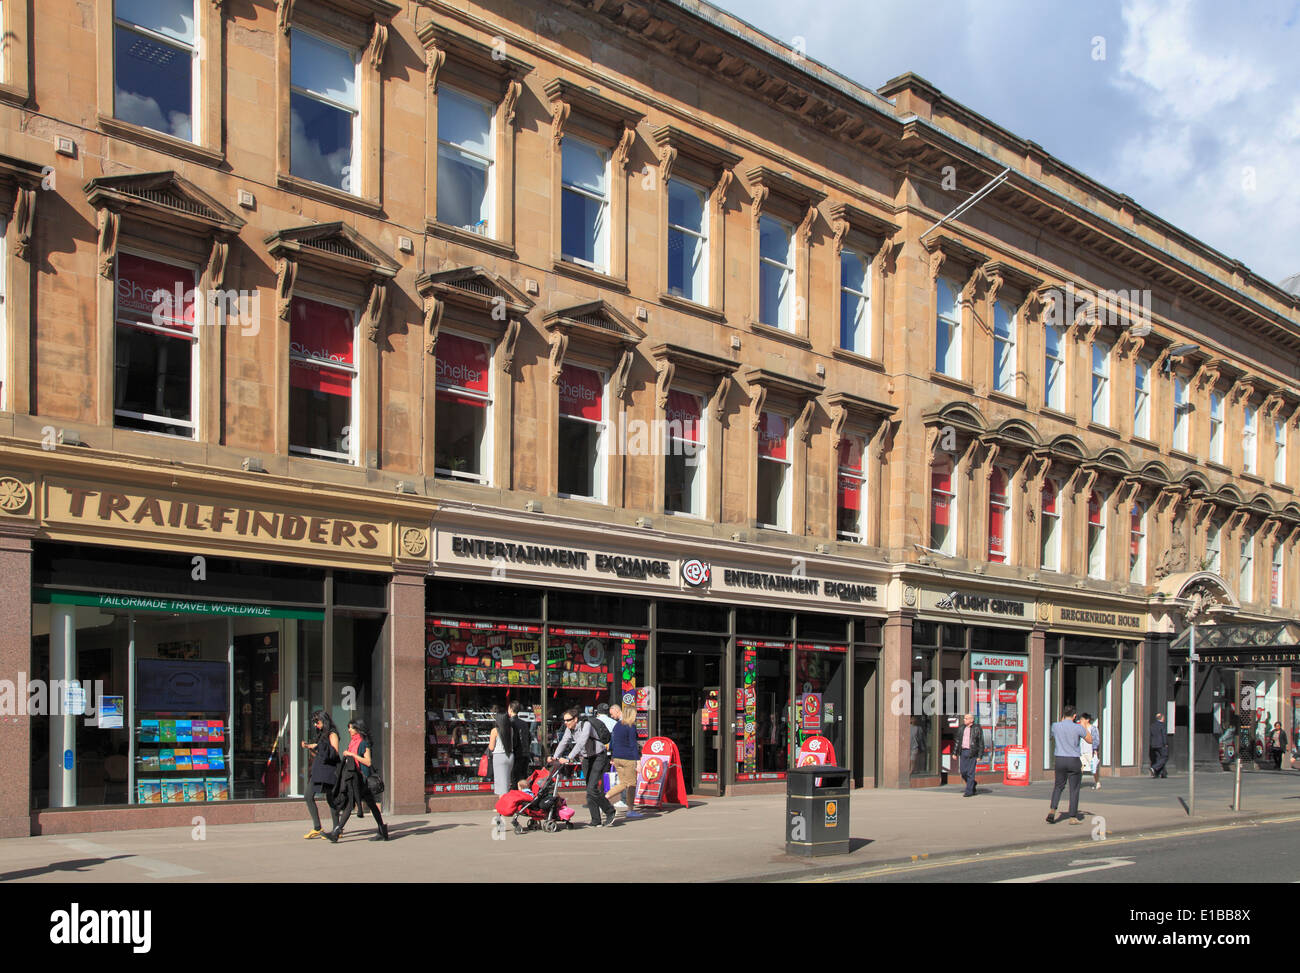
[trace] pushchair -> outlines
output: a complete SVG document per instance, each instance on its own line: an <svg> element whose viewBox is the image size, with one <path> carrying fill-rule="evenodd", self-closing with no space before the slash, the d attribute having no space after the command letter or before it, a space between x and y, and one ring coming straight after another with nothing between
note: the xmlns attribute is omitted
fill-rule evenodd
<svg viewBox="0 0 1300 973"><path fill-rule="evenodd" d="M545 769L535 770L527 780L529 790L510 790L500 798L495 807L496 813L505 817L510 817L513 829L517 835L538 828L550 834L569 826L574 812L558 792L559 782L566 772L565 766L561 765L552 772Z"/></svg>

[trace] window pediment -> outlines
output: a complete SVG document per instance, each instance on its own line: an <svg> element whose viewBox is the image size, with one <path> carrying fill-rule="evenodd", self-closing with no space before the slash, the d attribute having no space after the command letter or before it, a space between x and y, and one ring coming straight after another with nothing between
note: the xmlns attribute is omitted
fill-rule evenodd
<svg viewBox="0 0 1300 973"><path fill-rule="evenodd" d="M653 130L652 137L660 150L661 160L671 150L677 166L686 169L693 168L700 171L693 173L698 177L707 173L711 180L711 185L717 183L724 171L732 169L741 162L741 156L722 148L672 125L663 125Z"/></svg>
<svg viewBox="0 0 1300 973"><path fill-rule="evenodd" d="M378 247L353 228L341 222L316 224L279 231L266 237L264 241L271 256L276 260L287 259L331 273L341 273L350 278L367 279L376 276L389 279L395 277L400 266Z"/></svg>
<svg viewBox="0 0 1300 973"><path fill-rule="evenodd" d="M127 214L135 218L196 234L236 235L246 222L202 190L173 171L95 178L83 187L87 200L94 209Z"/></svg>
<svg viewBox="0 0 1300 973"><path fill-rule="evenodd" d="M732 377L739 365L735 362L682 346L666 343L653 347L650 353L658 369L657 390L657 403L660 409L666 407L669 390L678 377L693 378L713 388L711 407L721 407L731 387Z"/></svg>
<svg viewBox="0 0 1300 973"><path fill-rule="evenodd" d="M523 317L534 307L534 302L511 285L504 277L490 272L480 266L467 266L422 275L416 282L416 290L424 300L425 326L428 353L434 355L441 323L449 306L463 313L457 326L466 326L483 335L495 339L505 337L505 363L507 372L512 369L515 349Z"/></svg>
<svg viewBox="0 0 1300 973"><path fill-rule="evenodd" d="M465 36L442 24L428 22L417 28L417 37L427 50L438 54L429 60L430 84L436 91L438 76L450 65L453 72L491 78L502 84L512 80L519 80L533 70L533 65L499 48L485 44Z"/></svg>
<svg viewBox="0 0 1300 973"><path fill-rule="evenodd" d="M632 347L645 337L645 332L602 299L591 302L550 312L543 319L543 328L553 335L559 334L581 342L610 347Z"/></svg>
<svg viewBox="0 0 1300 973"><path fill-rule="evenodd" d="M834 202L828 208L828 214L835 229L837 241L850 240L865 240L869 244L868 249L873 251L877 249L901 230L899 225L861 208L845 202Z"/></svg>

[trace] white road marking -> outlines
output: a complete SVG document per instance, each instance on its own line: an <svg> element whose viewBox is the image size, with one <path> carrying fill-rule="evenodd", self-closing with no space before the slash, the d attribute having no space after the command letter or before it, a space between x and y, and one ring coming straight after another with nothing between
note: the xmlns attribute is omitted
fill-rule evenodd
<svg viewBox="0 0 1300 973"><path fill-rule="evenodd" d="M1084 873L1112 869L1136 864L1134 860L1127 858L1107 858L1071 861L1067 870L1002 880L994 884L1021 883L1037 883Z"/></svg>
<svg viewBox="0 0 1300 973"><path fill-rule="evenodd" d="M150 878L171 878L203 874L197 870L152 858L138 856L128 852L80 839L53 839L56 843L80 853L107 859L125 855L122 863L134 867L141 868L148 872Z"/></svg>

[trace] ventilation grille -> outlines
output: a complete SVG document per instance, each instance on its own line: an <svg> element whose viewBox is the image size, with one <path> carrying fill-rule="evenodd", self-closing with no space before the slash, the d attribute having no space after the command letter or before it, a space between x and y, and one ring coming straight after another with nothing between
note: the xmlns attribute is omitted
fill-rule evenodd
<svg viewBox="0 0 1300 973"><path fill-rule="evenodd" d="M338 238L322 238L322 239L302 241L302 245L319 251L359 261L369 263L373 262L369 256L347 240Z"/></svg>
<svg viewBox="0 0 1300 973"><path fill-rule="evenodd" d="M219 216L208 207L200 203L185 198L167 190L135 187L125 187L121 191L126 195L151 203L210 220L219 221Z"/></svg>
<svg viewBox="0 0 1300 973"><path fill-rule="evenodd" d="M472 277L457 281L452 285L458 289L470 293L490 298L496 296L496 289L487 282L480 278L476 277Z"/></svg>
<svg viewBox="0 0 1300 973"><path fill-rule="evenodd" d="M618 334L623 334L622 329L602 315L598 314L587 314L574 319L580 323Z"/></svg>

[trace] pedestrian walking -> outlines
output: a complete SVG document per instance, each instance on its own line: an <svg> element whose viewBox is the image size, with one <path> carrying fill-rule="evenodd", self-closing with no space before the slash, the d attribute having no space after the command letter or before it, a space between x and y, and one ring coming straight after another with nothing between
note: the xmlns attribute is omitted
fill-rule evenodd
<svg viewBox="0 0 1300 973"><path fill-rule="evenodd" d="M493 706L494 724L490 730L488 746L493 774L493 793L500 798L511 789L515 735L513 723L508 713L501 713ZM504 820L500 814L493 812L493 827L499 829L504 828Z"/></svg>
<svg viewBox="0 0 1300 973"><path fill-rule="evenodd" d="M1157 713L1150 727L1149 747L1152 778L1167 778L1166 766L1168 758L1168 736L1163 713Z"/></svg>
<svg viewBox="0 0 1300 973"><path fill-rule="evenodd" d="M315 743L302 742L302 747L313 754L309 777L309 784L305 791L305 802L308 808L313 827L303 838L309 839L324 835L315 801L316 797L324 795L330 809L332 829L338 827L338 815L330 797L335 790L342 761L338 752L339 738L336 728L329 713L320 708L312 713L311 722L315 735Z"/></svg>
<svg viewBox="0 0 1300 973"><path fill-rule="evenodd" d="M611 715L618 711L620 717L611 734L610 752L618 778L618 786L606 793L605 798L610 801L619 794L621 804L623 795L627 795L626 802L629 809L624 816L630 820L642 818L642 814L634 810L639 752L638 736L635 728L636 708L630 705L625 708L615 706L611 707Z"/></svg>
<svg viewBox="0 0 1300 973"><path fill-rule="evenodd" d="M532 757L532 724L520 716L521 706L519 700L513 699L508 703L507 712L511 721L513 735L512 752L513 761L510 779L517 780L527 779L531 771Z"/></svg>
<svg viewBox="0 0 1300 973"><path fill-rule="evenodd" d="M563 712L564 732L552 755L554 759L567 763L576 763L581 759L586 779L587 804L593 827L611 826L615 820L617 811L604 796L603 776L609 765L609 753L593 725L594 720L584 717L580 720L576 709L569 709Z"/></svg>
<svg viewBox="0 0 1300 973"><path fill-rule="evenodd" d="M1080 741L1091 743L1093 739L1090 730L1076 722L1074 705L1066 705L1063 709L1062 719L1052 725L1051 729L1055 747L1055 781L1046 822L1053 825L1062 792L1069 786L1069 816L1072 825L1082 823L1083 815L1078 812L1079 793L1082 773L1080 750Z"/></svg>
<svg viewBox="0 0 1300 973"><path fill-rule="evenodd" d="M375 841L389 841L389 833L375 798L367 784L372 771L373 752L367 725L359 720L351 720L348 726L350 736L347 748L342 755L343 759L335 805L340 808L340 816L334 829L325 836L332 843L337 843L354 807L364 802L376 822L377 832L370 840Z"/></svg>
<svg viewBox="0 0 1300 973"><path fill-rule="evenodd" d="M982 730L974 724L974 716L968 713L963 716L963 724L957 731L956 749L958 753L960 774L966 785L963 798L976 795L976 766L979 759L983 754L983 741Z"/></svg>
<svg viewBox="0 0 1300 973"><path fill-rule="evenodd" d="M1273 760L1275 769L1280 771L1282 759L1286 751L1287 741L1287 736L1280 721L1276 721L1270 736L1270 756Z"/></svg>
<svg viewBox="0 0 1300 973"><path fill-rule="evenodd" d="M912 716L910 731L910 758L911 774L915 775L925 773L927 758L926 727L921 716Z"/></svg>
<svg viewBox="0 0 1300 973"><path fill-rule="evenodd" d="M1080 749L1082 773L1086 775L1090 773L1093 777L1092 790L1100 789L1099 775L1101 746L1100 741L1100 731L1093 721L1092 714L1085 713L1080 716L1080 724L1091 731L1092 743L1080 740Z"/></svg>

